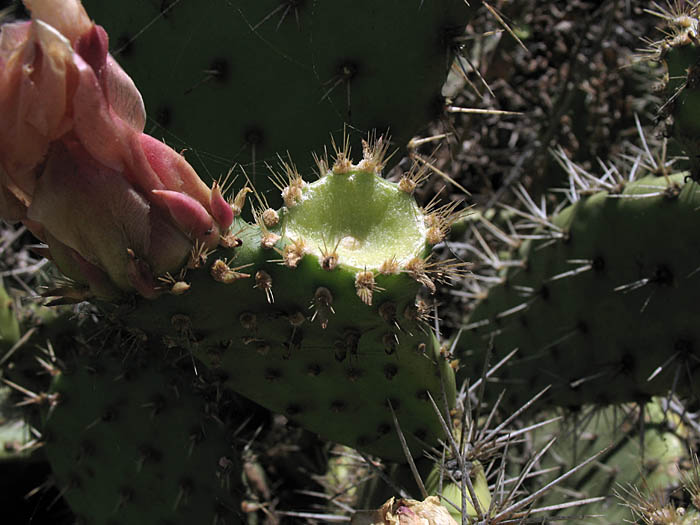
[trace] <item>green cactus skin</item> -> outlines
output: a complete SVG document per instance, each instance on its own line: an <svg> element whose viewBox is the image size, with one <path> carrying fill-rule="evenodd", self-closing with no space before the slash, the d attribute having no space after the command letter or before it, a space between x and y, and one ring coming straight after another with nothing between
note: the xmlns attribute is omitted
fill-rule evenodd
<svg viewBox="0 0 700 525"><path fill-rule="evenodd" d="M543 462L543 468L559 467L563 469L571 468L583 459L609 446L599 460L589 465L572 476L562 487L585 498L604 496L605 500L579 508L563 510L559 515L592 515L601 516L597 522L603 525L615 525L626 522L632 517L631 511L615 494L624 494L627 488L636 487L644 493L672 491L680 485L689 458L685 440L688 431L673 415L665 416L661 400L657 399L642 406L644 413L642 422L639 407L626 405L592 410L588 407L582 414L571 415L553 449ZM555 504L560 502L561 495L552 493L545 496L540 505ZM550 438L545 433L537 437L543 444ZM632 504L631 498L625 496L624 503Z"/></svg>
<svg viewBox="0 0 700 525"><path fill-rule="evenodd" d="M425 487L428 494L440 496L442 505L446 507L457 523L462 523L462 513L459 509L462 502L462 485L454 480L454 474L451 479L447 474L441 472L440 466L436 465L431 471L425 481ZM491 497L484 469L480 462L475 460L471 462L469 474L482 514L487 516L491 501ZM469 519L474 519L478 516L471 497L467 494L466 499L467 506L466 513Z"/></svg>
<svg viewBox="0 0 700 525"><path fill-rule="evenodd" d="M666 36L663 40L653 43L648 51L652 58L662 62L666 69L664 80L666 99L659 112L660 119L671 119L670 133L678 142L688 156L692 178L696 181L700 180L700 127L696 117L700 109L700 70L698 45L700 10L697 2L679 2L673 5L668 4L666 10L657 5L654 13L665 21L665 27L661 28Z"/></svg>
<svg viewBox="0 0 700 525"><path fill-rule="evenodd" d="M79 349L66 359L67 368L55 378L49 393L53 401L44 414L43 434L46 442L45 451L66 500L76 515L86 523L106 524L181 523L240 523L240 461L228 441L225 429L208 416L206 404L193 389L188 375L156 363L164 360L155 348L148 348L155 358L140 362L136 356L126 358L107 350Z"/></svg>
<svg viewBox="0 0 700 525"><path fill-rule="evenodd" d="M4 287L0 279L0 358L20 339L20 329L16 314L15 314L13 302Z"/></svg>
<svg viewBox="0 0 700 525"><path fill-rule="evenodd" d="M429 2L396 0L377 2L372 0L314 1L267 0L196 2L192 0L173 2L123 2L119 4L88 0L84 4L89 14L112 35L111 51L142 91L149 116L146 133L163 138L176 149L195 149L187 158L202 176L218 177L235 162L243 164L261 193L269 188L263 162L275 163L278 155L289 154L305 169L312 166L311 152L319 145L327 142L329 132L342 133L345 123L354 134L353 144L359 146L359 139L375 128L380 134L389 131L397 145L402 146L441 111L440 90L450 67L455 35L461 34L478 2L443 0Z"/></svg>
<svg viewBox="0 0 700 525"><path fill-rule="evenodd" d="M684 182L685 173L663 178L648 177L626 185L619 194L597 193L583 197L550 220L564 233L560 239L527 241L521 247L522 268L511 268L475 309L458 345L462 367L457 379L478 375L489 344L493 343L495 360L518 348L519 352L500 375L513 407L551 383L547 399L556 405L577 406L592 402L603 404L644 399L673 390L680 393L697 392L697 356L700 351L700 325L694 315L700 286L700 239L695 225L700 215L698 185Z"/></svg>
<svg viewBox="0 0 700 525"><path fill-rule="evenodd" d="M284 194L288 205L277 213L278 225L265 226L259 210L257 227L236 221L231 231L238 232L237 248L217 252L203 267L184 276L190 288L183 294L164 295L154 301L141 300L117 315L125 324L190 349L194 355L225 377L227 386L271 410L279 412L324 437L393 460L405 459L396 437L389 404L393 407L414 454L420 453L422 441L435 444L441 435L440 424L427 395L429 391L440 407L454 404L455 393L454 375L433 334L416 307L416 295L421 283L431 285L430 274L439 267L444 279L452 272L449 266L432 267L426 262L431 232L450 221L440 212L425 214L401 185L383 180L378 174L381 165L368 149L364 161L354 166L342 154L325 176L310 185L302 182L292 169Z"/></svg>

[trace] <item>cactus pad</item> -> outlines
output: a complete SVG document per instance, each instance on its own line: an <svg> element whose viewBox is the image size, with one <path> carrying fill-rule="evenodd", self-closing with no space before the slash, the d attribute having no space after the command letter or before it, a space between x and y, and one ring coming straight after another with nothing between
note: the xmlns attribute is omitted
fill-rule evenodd
<svg viewBox="0 0 700 525"><path fill-rule="evenodd" d="M479 374L488 346L493 345L496 359L517 348L518 354L500 375L515 406L550 383L549 400L555 404L577 406L588 402L609 403L645 399L671 391L696 394L700 337L699 326L693 313L700 286L700 241L695 226L700 216L700 188L693 182L684 183L684 172L668 177L647 177L617 190L584 196L550 220L557 237L526 241L519 250L524 265L510 268L475 309L461 341L462 376Z"/></svg>
<svg viewBox="0 0 700 525"><path fill-rule="evenodd" d="M224 377L229 387L272 410L282 413L324 437L393 459L404 459L397 441L390 406L395 412L413 450L418 453L422 441L434 443L441 433L439 421L429 401L429 392L441 407L454 403L454 376L429 326L424 322L425 306L416 306L416 294L421 284L433 285L431 278L446 280L461 268L428 263L429 231L452 220L442 212L425 213L398 184L385 181L379 175L381 142L366 149L363 162L351 164L342 152L320 180L307 184L287 165L287 181L280 184L287 206L278 211L257 209L257 226L236 222L232 229L238 236L235 248L217 251L202 267L183 276L189 286L184 294L163 296L154 301L142 301L120 315L127 324L186 347ZM277 218L265 225L265 216Z"/></svg>
<svg viewBox="0 0 700 525"><path fill-rule="evenodd" d="M475 7L460 0L420 1L292 1L264 0L227 2L219 0L203 4L189 0L174 2L148 3L133 1L116 4L85 0L88 13L112 35L111 50L142 91L150 118L147 133L164 138L176 148L195 149L188 157L200 173L216 178L234 162L242 163L261 192L267 184L263 162L274 163L277 155L287 152L306 169L312 165L311 151L328 140L328 132L342 133L346 123L353 131L355 145L368 131L390 132L400 147L441 111L440 90L450 67L455 35L461 34Z"/></svg>
<svg viewBox="0 0 700 525"><path fill-rule="evenodd" d="M134 356L124 359L105 350L95 355L91 349L81 349L67 360L67 369L56 377L49 393L53 401L45 415L44 434L47 455L58 483L63 487L64 496L77 516L89 523L112 524L171 523L238 523L240 462L227 440L225 430L208 417L204 401L194 392L189 378L151 362L138 362Z"/></svg>

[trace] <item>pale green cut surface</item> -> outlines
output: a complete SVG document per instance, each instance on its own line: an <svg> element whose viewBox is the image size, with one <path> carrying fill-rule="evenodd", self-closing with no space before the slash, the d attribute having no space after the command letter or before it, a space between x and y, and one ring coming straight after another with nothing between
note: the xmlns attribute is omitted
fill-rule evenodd
<svg viewBox="0 0 700 525"><path fill-rule="evenodd" d="M386 261L393 257L401 266L414 257L422 254L426 246L426 231L423 214L412 196L399 190L396 184L389 182L370 172L354 171L347 174L330 174L304 187L302 202L288 210L285 227L286 236L293 240L303 238L310 249L316 253L331 252L335 249L341 264L359 269L377 269Z"/></svg>

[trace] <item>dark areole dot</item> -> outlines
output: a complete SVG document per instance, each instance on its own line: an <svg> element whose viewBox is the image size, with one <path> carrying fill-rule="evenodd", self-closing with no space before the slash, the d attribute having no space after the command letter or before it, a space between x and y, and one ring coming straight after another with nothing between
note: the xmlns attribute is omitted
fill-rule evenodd
<svg viewBox="0 0 700 525"><path fill-rule="evenodd" d="M78 453L79 457L87 458L94 456L96 452L96 448L94 442L87 440L83 440L80 444Z"/></svg>
<svg viewBox="0 0 700 525"><path fill-rule="evenodd" d="M601 256L597 256L593 259L592 266L594 272L599 273L603 272L605 268L605 259Z"/></svg>
<svg viewBox="0 0 700 525"><path fill-rule="evenodd" d="M674 350L680 352L683 356L687 357L689 355L694 353L694 345L692 340L685 338L679 338L674 341L673 346Z"/></svg>
<svg viewBox="0 0 700 525"><path fill-rule="evenodd" d="M114 421L118 419L118 411L113 407L107 407L103 413L100 419L104 422L109 422Z"/></svg>
<svg viewBox="0 0 700 525"><path fill-rule="evenodd" d="M139 451L141 458L144 463L159 463L162 459L162 453L157 449L151 445L145 444L139 447Z"/></svg>
<svg viewBox="0 0 700 525"><path fill-rule="evenodd" d="M653 282L663 285L672 285L674 278L673 273L670 268L670 267L664 264L659 264L655 270L652 278Z"/></svg>
<svg viewBox="0 0 700 525"><path fill-rule="evenodd" d="M377 428L377 433L380 435L385 435L390 433L392 429L392 426L388 423L384 422L386 423L381 423Z"/></svg>
<svg viewBox="0 0 700 525"><path fill-rule="evenodd" d="M398 372L398 368L396 365L392 364L387 364L384 368L384 375L387 380L391 380L395 377Z"/></svg>
<svg viewBox="0 0 700 525"><path fill-rule="evenodd" d="M336 413L340 413L344 411L346 409L346 405L344 401L340 400L335 400L330 404L330 408L332 412Z"/></svg>
<svg viewBox="0 0 700 525"><path fill-rule="evenodd" d="M424 442L428 434L427 430L423 428L419 428L413 433L416 438Z"/></svg>
<svg viewBox="0 0 700 525"><path fill-rule="evenodd" d="M372 442L372 438L366 435L362 435L357 438L356 443L359 448L362 448L367 446Z"/></svg>
<svg viewBox="0 0 700 525"><path fill-rule="evenodd" d="M384 401L384 406L388 408L391 407L395 412L399 411L401 407L401 403L398 399L394 398L389 398Z"/></svg>
<svg viewBox="0 0 700 525"><path fill-rule="evenodd" d="M624 352L620 360L620 372L625 375L633 373L636 367L636 358L634 354L630 352Z"/></svg>
<svg viewBox="0 0 700 525"><path fill-rule="evenodd" d="M225 84L229 80L230 76L230 68L228 60L222 58L218 58L212 61L208 69L209 73L213 76L215 80L219 83Z"/></svg>
<svg viewBox="0 0 700 525"><path fill-rule="evenodd" d="M273 382L278 381L282 376L281 370L269 368L264 371L264 377L266 381Z"/></svg>
<svg viewBox="0 0 700 525"><path fill-rule="evenodd" d="M264 143L264 133L260 127L253 125L248 126L244 132L244 140L247 144L252 145L260 145Z"/></svg>
<svg viewBox="0 0 700 525"><path fill-rule="evenodd" d="M336 74L342 78L346 80L350 80L356 77L360 69L357 61L349 59L341 60L336 67Z"/></svg>
<svg viewBox="0 0 700 525"><path fill-rule="evenodd" d="M364 371L362 369L354 368L350 368L346 371L346 375L347 379L351 382L354 382L358 380L364 375Z"/></svg>
<svg viewBox="0 0 700 525"><path fill-rule="evenodd" d="M312 364L307 367L307 374L314 377L319 375L322 371L322 367L318 364Z"/></svg>
<svg viewBox="0 0 700 525"><path fill-rule="evenodd" d="M287 406L285 410L285 414L291 417L292 417L299 415L302 411L302 409L300 405L296 404L291 404Z"/></svg>

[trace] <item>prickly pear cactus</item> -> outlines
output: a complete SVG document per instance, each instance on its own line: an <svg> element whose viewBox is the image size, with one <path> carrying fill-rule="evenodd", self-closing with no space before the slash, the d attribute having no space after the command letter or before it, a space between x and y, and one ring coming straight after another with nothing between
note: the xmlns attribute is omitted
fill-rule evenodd
<svg viewBox="0 0 700 525"><path fill-rule="evenodd" d="M558 405L578 406L590 402L603 404L642 399L672 391L695 394L700 332L693 314L695 298L700 290L700 243L695 226L700 215L700 188L682 173L664 177L648 177L603 191L582 194L575 203L543 221L546 225L519 249L522 264L504 271L501 283L491 289L472 314L459 343L463 367L458 378L477 374L488 348L493 346L495 360L518 348L518 352L499 377L508 383L508 394L515 405L552 383L547 399Z"/></svg>
<svg viewBox="0 0 700 525"><path fill-rule="evenodd" d="M352 130L355 147L370 130L391 134L397 146L402 146L442 110L440 92L457 45L453 38L462 33L478 3L458 0L363 1L215 1L204 4L191 0L162 3L131 1L118 4L89 0L84 3L90 15L112 35L110 49L142 91L149 114L148 133L163 138L176 149L191 148L188 158L202 175L215 180L235 162L243 164L261 193L271 189L263 163L275 164L277 156L289 153L306 173L313 163L311 153L327 142L331 131L339 138L346 124Z"/></svg>
<svg viewBox="0 0 700 525"><path fill-rule="evenodd" d="M447 282L464 271L463 263L437 263L430 256L430 246L442 241L456 215L456 203L419 209L411 193L427 174L420 168L407 173L398 184L381 179L388 146L384 138L363 143L363 161L352 164L348 140L337 150L332 168L324 155L317 158L319 181L307 184L292 164L283 163L283 172L273 178L285 205L280 211L269 207L265 195L255 192L254 226L239 219L250 187L245 187L227 202L221 183L206 186L180 154L143 132L145 121L143 102L134 84L108 52L106 30L92 22L78 2L64 4L29 2L32 21L9 24L3 31L0 59L7 64L0 88L7 93L0 106L10 109L26 96L33 102L21 112L0 113L1 198L8 204L1 216L22 221L48 245L44 250L72 280L50 292L69 302L91 299L117 303L117 319L143 336L189 348L192 353L226 378L228 386L273 410L282 412L325 437L395 459L404 458L392 422L393 409L416 455L425 442L436 443L442 429L429 399L432 394L441 410L450 408L455 398L454 377L426 320L428 308L415 300L421 285L435 292L435 282ZM28 72L48 65L36 81L26 78ZM38 115L50 122L39 130L33 123Z"/></svg>
<svg viewBox="0 0 700 525"><path fill-rule="evenodd" d="M659 117L668 121L671 135L676 139L688 156L691 168L691 175L696 181L700 179L700 130L696 117L700 108L700 68L698 61L700 57L698 46L700 7L697 2L677 2L663 6L656 4L651 12L663 20L661 28L665 36L659 41L653 42L647 51L652 59L663 62L666 70L663 81L665 94L665 99L659 110Z"/></svg>
<svg viewBox="0 0 700 525"><path fill-rule="evenodd" d="M290 164L279 180L286 206L279 210L257 208L255 226L236 221L231 230L238 233L232 249L215 252L202 266L164 284L164 290L172 290L155 301L140 301L118 315L128 325L183 346L223 376L230 388L332 440L396 460L404 458L392 419L393 409L414 453L418 453L422 442L435 443L441 434L439 422L428 396L432 396L441 408L452 405L455 393L454 376L426 320L427 307L415 299L421 285L435 287L433 280L447 281L463 271L462 264L432 263L428 247L442 238L454 216L451 207L422 211L411 196L417 173L408 173L398 185L380 178L384 148L381 140L366 146L364 160L354 165L341 150L332 168L321 161L322 177L314 183L305 183Z"/></svg>
<svg viewBox="0 0 700 525"><path fill-rule="evenodd" d="M193 388L191 375L165 366L163 357L155 347L127 358L112 349L97 350L76 344L66 357L63 370L57 374L48 393L42 432L46 443L45 451L65 498L76 515L88 523L112 524L167 523L239 523L241 489L239 453L232 448L225 430L213 417L216 413Z"/></svg>
<svg viewBox="0 0 700 525"><path fill-rule="evenodd" d="M544 467L570 468L593 453L604 450L599 460L582 469L564 483L562 487L586 498L601 496L605 499L577 509L564 509L556 514L563 515L598 515L600 524L616 524L626 522L632 515L629 506L623 505L616 494L623 494L631 487L644 488L655 493L668 493L676 489L683 479L689 458L686 442L688 431L677 416L667 411L663 405L665 400L656 399L641 406L627 404L599 409L589 406L579 414L569 414L568 420L563 424L557 441L553 446L553 453L542 462ZM554 494L549 494L542 499L541 505L554 504L559 500ZM551 437L546 433L537 436L543 443ZM624 498L626 503L631 503L631 498Z"/></svg>

